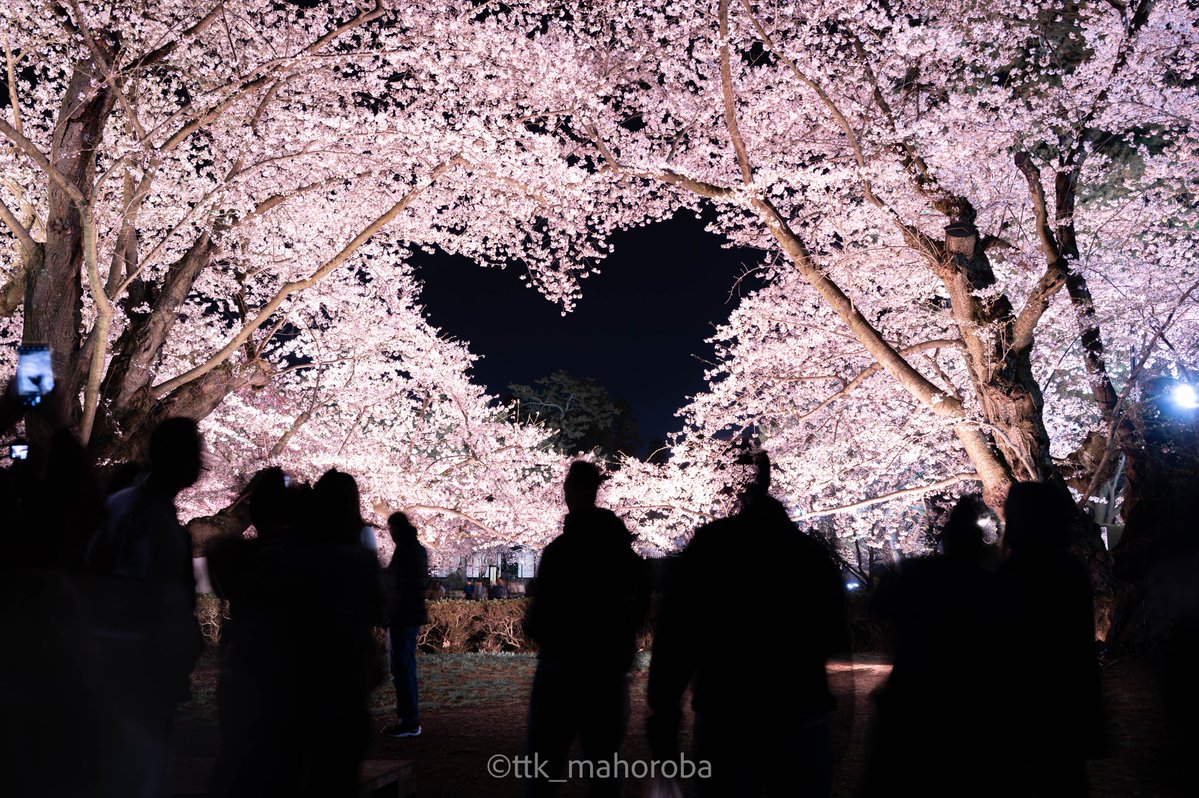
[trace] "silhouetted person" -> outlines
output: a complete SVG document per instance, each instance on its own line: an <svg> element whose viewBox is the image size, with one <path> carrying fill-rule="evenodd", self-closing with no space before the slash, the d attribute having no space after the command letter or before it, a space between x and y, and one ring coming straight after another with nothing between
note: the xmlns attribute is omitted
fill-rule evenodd
<svg viewBox="0 0 1199 798"><path fill-rule="evenodd" d="M895 578L878 586L874 600L875 610L891 628L894 668L878 694L871 765L866 794L871 795L915 794L931 796L1010 796L1012 786L1004 781L1009 769L994 767L1006 759L1003 746L1010 743L1007 724L1009 704L1003 693L1004 682L987 674L1006 674L1012 623L997 575L981 566L985 545L979 521L985 509L977 497L965 496L956 504L941 535L941 554L904 562Z"/></svg>
<svg viewBox="0 0 1199 798"><path fill-rule="evenodd" d="M179 523L174 502L178 493L198 481L202 465L202 440L195 421L178 417L165 420L152 431L149 446L150 470L131 486L108 497L108 519L92 544L87 567L92 574L106 578L111 603L101 609L97 632L105 659L105 671L119 698L125 730L121 767L129 779L128 796L159 796L171 793L171 730L177 704L190 698L189 676L203 644L195 614L195 586L190 533Z"/></svg>
<svg viewBox="0 0 1199 798"><path fill-rule="evenodd" d="M1013 704L1017 720L1011 766L1023 772L1026 794L1058 798L1088 794L1085 760L1101 754L1103 745L1103 720L1095 637L1092 590L1085 566L1066 550L1075 514L1067 489L1043 483L1017 483L1011 487L1005 506L1004 547L1009 553L999 572L1014 601L1016 633L1011 657L1010 684L1015 696Z"/></svg>
<svg viewBox="0 0 1199 798"><path fill-rule="evenodd" d="M297 541L270 549L263 577L271 597L270 621L281 637L280 689L287 695L285 712L281 716L283 747L295 755L294 771L299 777L300 796L356 796L358 769L367 744L369 725L366 703L369 692L383 675L377 671L372 630L384 614L383 588L376 555L363 545L361 517L352 518L347 510L356 507L357 488L352 489L356 501L349 503L341 491L325 492L319 485L310 492L310 505L301 509Z"/></svg>
<svg viewBox="0 0 1199 798"><path fill-rule="evenodd" d="M416 645L421 626L429 622L426 601L428 570L428 554L418 539L416 529L405 514L396 511L388 519L389 530L396 547L385 574L390 590L391 604L387 621L390 665L396 696L396 710L397 722L384 728L382 734L391 737L408 737L420 735L419 690L416 657Z"/></svg>
<svg viewBox="0 0 1199 798"><path fill-rule="evenodd" d="M636 654L636 636L648 608L648 586L644 561L631 549L632 536L616 514L595 504L602 476L597 466L577 460L569 468L564 488L568 510L561 534L544 549L524 624L527 635L539 647L539 661L532 688L528 734L529 755L544 764L549 779L564 779L570 746L577 733L585 761L611 763L618 754L625 731L628 711L628 674ZM588 780L588 795L618 795L621 787L618 779ZM557 785L544 778L527 782L527 794L535 796L555 794ZM602 592L589 589L586 584L597 574L604 577L609 588Z"/></svg>
<svg viewBox="0 0 1199 798"><path fill-rule="evenodd" d="M378 547L375 528L366 523L362 516L359 491L356 480L349 474L331 468L319 478L314 487L314 498L322 527L331 540L344 541L355 540L378 557Z"/></svg>
<svg viewBox="0 0 1199 798"><path fill-rule="evenodd" d="M274 605L280 598L268 589L270 561L274 548L295 543L293 532L304 502L302 489L289 490L280 468L267 468L256 474L238 500L246 502L256 536L249 540L239 535L214 539L207 547L208 569L215 593L228 601L228 617L222 624L220 644L220 680L217 692L218 714L221 732L221 747L209 792L224 798L294 794L295 785L286 779L289 753L280 750L281 732L277 719L288 713L293 694L279 690L286 681L280 677L293 666L280 654L286 648L272 617L280 612Z"/></svg>
<svg viewBox="0 0 1199 798"><path fill-rule="evenodd" d="M844 588L838 568L822 545L800 531L777 500L769 496L769 461L761 451L754 458L740 457L737 465L744 473L738 513L701 527L670 567L655 636L648 684L649 740L656 760L678 760L682 694L691 682L695 717L695 760L711 762L711 777L696 781L701 796L826 796L831 791L832 763L827 717L835 702L827 684L826 663L832 653L848 648ZM785 565L794 580L764 582L750 607L711 588L727 577L730 566L750 556ZM736 641L754 641L751 656ZM791 607L787 619L778 618L778 607Z"/></svg>
<svg viewBox="0 0 1199 798"><path fill-rule="evenodd" d="M502 578L497 578L495 582L489 590L488 598L495 600L507 599L509 596L508 590Z"/></svg>
<svg viewBox="0 0 1199 798"><path fill-rule="evenodd" d="M35 409L28 409L10 384L0 395L0 434L9 435L23 416L28 428L41 424L48 434L29 441L26 459L16 458L0 471L0 535L0 629L4 629L0 655L0 793L15 796L123 796L111 764L120 727L112 699L100 672L100 660L90 624L89 603L68 571L79 566L87 540L103 516L104 505L85 451L70 430L64 397L49 393Z"/></svg>

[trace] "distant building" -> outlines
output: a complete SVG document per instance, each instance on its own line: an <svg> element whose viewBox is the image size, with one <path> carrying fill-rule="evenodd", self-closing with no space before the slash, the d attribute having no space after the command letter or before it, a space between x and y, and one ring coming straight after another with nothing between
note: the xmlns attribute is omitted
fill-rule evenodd
<svg viewBox="0 0 1199 798"><path fill-rule="evenodd" d="M451 570L459 571L466 580L481 579L492 581L497 577L507 580L518 580L525 581L534 577L541 550L521 545L514 546L496 546L474 551L460 559Z"/></svg>

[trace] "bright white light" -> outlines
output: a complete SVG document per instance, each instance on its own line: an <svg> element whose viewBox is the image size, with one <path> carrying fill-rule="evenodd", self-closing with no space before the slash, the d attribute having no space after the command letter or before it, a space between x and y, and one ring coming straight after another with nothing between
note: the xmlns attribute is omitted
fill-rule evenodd
<svg viewBox="0 0 1199 798"><path fill-rule="evenodd" d="M1174 403L1181 408L1190 410L1199 408L1199 393L1194 386L1186 383L1179 383L1172 390L1171 397Z"/></svg>

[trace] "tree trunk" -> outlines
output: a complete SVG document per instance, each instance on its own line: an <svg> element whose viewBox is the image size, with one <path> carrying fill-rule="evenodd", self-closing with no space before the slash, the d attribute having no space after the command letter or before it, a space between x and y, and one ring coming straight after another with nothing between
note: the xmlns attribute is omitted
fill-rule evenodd
<svg viewBox="0 0 1199 798"><path fill-rule="evenodd" d="M251 363L224 363L197 379L182 386L166 396L156 398L148 385L138 391L122 410L122 414L97 430L104 433L93 436L91 449L98 462L114 463L144 460L147 454L150 434L160 422L174 416L183 416L199 421L206 417L231 394L248 387L259 388L270 383L273 368L262 360Z"/></svg>
<svg viewBox="0 0 1199 798"><path fill-rule="evenodd" d="M87 364L78 361L82 320L82 232L78 208L65 191L48 176L49 185L47 224L47 237L40 267L30 273L25 307L23 339L27 342L47 343L52 348L55 373L59 375L60 389L77 396ZM91 197L98 149L114 100L95 61L89 58L77 64L60 107L49 156L50 164L87 199ZM108 46L101 40L100 47Z"/></svg>

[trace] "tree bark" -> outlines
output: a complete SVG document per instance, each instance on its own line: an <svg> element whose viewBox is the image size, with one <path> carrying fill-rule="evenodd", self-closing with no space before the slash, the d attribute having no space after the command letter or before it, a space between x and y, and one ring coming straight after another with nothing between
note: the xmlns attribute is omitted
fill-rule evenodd
<svg viewBox="0 0 1199 798"><path fill-rule="evenodd" d="M44 253L38 268L29 273L23 336L26 342L47 343L52 348L55 372L60 376L60 389L77 396L87 366L78 359L82 321L82 230L77 203L53 180L49 180L48 207ZM49 164L87 199L91 199L97 154L105 125L115 103L95 60L87 59L77 64L60 107L49 156Z"/></svg>
<svg viewBox="0 0 1199 798"><path fill-rule="evenodd" d="M270 383L273 368L263 360L248 363L224 363L163 397L156 399L149 385L139 389L123 408L121 414L109 420L93 438L91 448L98 462L144 461L147 452L150 434L158 423L174 416L182 416L201 421L230 395L245 388L261 388Z"/></svg>
<svg viewBox="0 0 1199 798"><path fill-rule="evenodd" d="M201 234L189 249L169 267L160 285L151 285L139 279L129 288L128 326L113 347L113 355L102 389L105 400L118 408L126 407L137 392L151 386L154 374L153 367L170 336L178 317L178 313L198 277L209 264L215 248L207 232ZM144 303L151 305L148 313L136 313L133 308Z"/></svg>
<svg viewBox="0 0 1199 798"><path fill-rule="evenodd" d="M1043 397L1032 370L1031 357L1031 335L1025 345L1014 341L1015 314L1008 298L1002 294L983 300L995 284L996 279L988 257L979 242L972 209L963 209L960 216L947 229L944 259L935 268L950 297L952 313L965 347L969 372L985 420L992 428L994 445L1002 455L1014 481L1046 481L1057 473L1049 452L1050 440L1042 419Z"/></svg>

